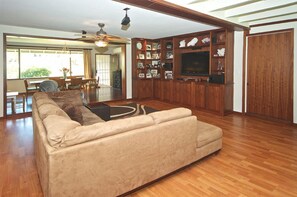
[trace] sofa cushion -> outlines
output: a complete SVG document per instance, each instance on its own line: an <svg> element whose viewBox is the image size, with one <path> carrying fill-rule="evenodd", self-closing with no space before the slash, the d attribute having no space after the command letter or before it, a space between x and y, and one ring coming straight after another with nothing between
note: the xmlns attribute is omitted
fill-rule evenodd
<svg viewBox="0 0 297 197"><path fill-rule="evenodd" d="M63 117L56 115L48 115L43 121L43 123L46 129L47 133L47 137L49 144L53 147L57 147L61 143L62 139L66 133L75 128L81 126L78 122L70 120L69 118Z"/></svg>
<svg viewBox="0 0 297 197"><path fill-rule="evenodd" d="M197 128L199 132L199 133L197 137L197 146L198 148L203 146L216 140L222 137L222 129L218 127L201 121L197 121Z"/></svg>
<svg viewBox="0 0 297 197"><path fill-rule="evenodd" d="M69 117L70 117L72 121L73 120L81 124L83 124L83 118L81 109L77 106L70 104L66 103L62 106L62 110L66 112Z"/></svg>
<svg viewBox="0 0 297 197"><path fill-rule="evenodd" d="M51 104L47 103L49 104L44 104L39 107L38 109L40 118L43 120L48 116L51 115L56 115L67 118L68 119L70 119L68 115L60 108L55 104Z"/></svg>
<svg viewBox="0 0 297 197"><path fill-rule="evenodd" d="M106 122L98 116L92 112L87 108L84 106L77 106L81 109L83 118L83 125L90 125L101 122Z"/></svg>
<svg viewBox="0 0 297 197"><path fill-rule="evenodd" d="M152 117L155 123L158 124L164 122L170 121L176 119L182 118L184 117L191 116L192 114L191 110L188 110L190 109L179 107L181 108L176 108L168 110L166 110L155 112L148 114L148 115Z"/></svg>
<svg viewBox="0 0 297 197"><path fill-rule="evenodd" d="M46 98L41 98L37 100L36 99L36 104L38 108L42 105L45 104L52 104L56 106L58 106L53 100L48 97Z"/></svg>
<svg viewBox="0 0 297 197"><path fill-rule="evenodd" d="M86 126L77 127L67 132L63 138L59 146L64 147L65 147L97 139L114 135L128 131L132 131L132 130L141 128L153 125L154 123L153 119L149 116L145 115L141 115L141 116L132 117L124 119L113 120L106 122L97 123L92 125Z"/></svg>
<svg viewBox="0 0 297 197"><path fill-rule="evenodd" d="M33 94L34 98L37 100L46 98L50 97L44 92L37 92Z"/></svg>
<svg viewBox="0 0 297 197"><path fill-rule="evenodd" d="M66 103L71 104L77 106L82 106L83 104L82 100L81 91L77 90L70 90L66 91L52 92L47 92L48 96L53 100L61 107Z"/></svg>

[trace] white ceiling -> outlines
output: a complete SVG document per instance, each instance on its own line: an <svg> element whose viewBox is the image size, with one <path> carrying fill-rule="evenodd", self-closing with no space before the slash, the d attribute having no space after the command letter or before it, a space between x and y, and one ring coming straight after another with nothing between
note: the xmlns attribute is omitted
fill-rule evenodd
<svg viewBox="0 0 297 197"><path fill-rule="evenodd" d="M235 23L248 27L252 25L268 23L281 21L286 20L297 19L297 0L165 0L168 2L176 4L196 11Z"/></svg>
<svg viewBox="0 0 297 197"><path fill-rule="evenodd" d="M217 27L170 16L117 2L110 0L86 0L82 1L60 0L0 0L0 24L63 31L78 33L85 29L88 33L94 33L99 30L97 23L101 22L105 23L104 30L109 34L116 35L128 38L138 37L149 38L158 38L194 32L204 31L219 28ZM197 11L222 19L248 27L251 25L284 20L297 19L297 0L166 0L166 1ZM122 30L120 22L125 15L124 8L129 7L128 15L131 20L130 27L126 30Z"/></svg>
<svg viewBox="0 0 297 197"><path fill-rule="evenodd" d="M215 29L218 27L216 27L182 19L150 11L109 0L86 0L82 1L60 0L4 0L0 0L0 24L38 28L64 31L80 33L82 29L85 30L89 33L94 33L99 30L97 23L101 22L105 23L104 30L109 34L130 38L136 37L151 38L157 38L186 33ZM125 15L125 11L123 9L127 7L132 8L127 12L131 20L130 26L126 31L121 29L121 21Z"/></svg>

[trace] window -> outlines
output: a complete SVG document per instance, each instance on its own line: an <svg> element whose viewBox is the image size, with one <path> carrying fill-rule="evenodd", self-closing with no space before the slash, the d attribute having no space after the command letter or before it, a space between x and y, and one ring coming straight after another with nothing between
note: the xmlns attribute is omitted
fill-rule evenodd
<svg viewBox="0 0 297 197"><path fill-rule="evenodd" d="M8 48L6 57L7 61L7 78L10 79L15 79L19 78L19 56L18 49L9 49Z"/></svg>
<svg viewBox="0 0 297 197"><path fill-rule="evenodd" d="M70 74L73 76L84 76L84 70L83 51L73 51L53 50L31 49L19 49L7 49L7 79L27 78L48 77L55 77L62 76L62 71L61 71L63 67L70 69Z"/></svg>

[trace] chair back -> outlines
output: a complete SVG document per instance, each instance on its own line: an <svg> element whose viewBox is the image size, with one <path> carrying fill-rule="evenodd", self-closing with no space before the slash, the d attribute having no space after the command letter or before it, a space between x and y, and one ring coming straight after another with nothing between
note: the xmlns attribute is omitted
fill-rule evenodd
<svg viewBox="0 0 297 197"><path fill-rule="evenodd" d="M52 80L57 82L58 86L59 89L62 90L66 88L66 84L65 79L58 77L49 77L49 80Z"/></svg>
<svg viewBox="0 0 297 197"><path fill-rule="evenodd" d="M59 91L58 87L58 83L56 81L52 80L46 80L41 83L40 84L39 89L40 87L40 91L45 92L55 92Z"/></svg>
<svg viewBox="0 0 297 197"><path fill-rule="evenodd" d="M29 83L28 85L28 80L26 79L24 79L24 82L26 90L28 89Z"/></svg>
<svg viewBox="0 0 297 197"><path fill-rule="evenodd" d="M82 78L72 78L71 81L71 85L75 86L79 85L82 85Z"/></svg>

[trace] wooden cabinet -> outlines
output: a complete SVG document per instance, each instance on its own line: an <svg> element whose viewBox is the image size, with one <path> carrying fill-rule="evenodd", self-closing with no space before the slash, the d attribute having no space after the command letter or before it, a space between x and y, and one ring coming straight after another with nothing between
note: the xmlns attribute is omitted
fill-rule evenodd
<svg viewBox="0 0 297 197"><path fill-rule="evenodd" d="M221 115L223 112L224 108L222 107L224 102L224 98L222 94L223 87L222 89L222 87L223 85L212 84L208 84L206 90L206 109L211 111L220 113Z"/></svg>
<svg viewBox="0 0 297 197"><path fill-rule="evenodd" d="M173 67L174 50L173 47L173 38L165 38L167 39L163 39L161 43L162 43L161 46L162 51L161 52L161 59L162 69L163 69L161 74L161 78L163 79L167 79L168 80L173 79L173 72L174 74Z"/></svg>
<svg viewBox="0 0 297 197"><path fill-rule="evenodd" d="M203 83L196 83L194 86L194 97L195 101L194 103L194 107L198 109L206 109L206 85Z"/></svg>
<svg viewBox="0 0 297 197"><path fill-rule="evenodd" d="M173 82L172 91L172 101L177 104L180 104L184 106L188 106L191 107L192 91L191 90L191 82L187 82L174 80Z"/></svg>
<svg viewBox="0 0 297 197"><path fill-rule="evenodd" d="M211 55L210 61L211 69L210 75L222 75L223 77L223 84L233 83L233 55L234 51L233 47L234 41L234 32L223 29L219 29L221 30L216 30L211 32L211 45L210 49Z"/></svg>
<svg viewBox="0 0 297 197"><path fill-rule="evenodd" d="M138 80L140 79L134 79L132 83L133 98L142 99L153 98L153 80L151 79L144 79Z"/></svg>
<svg viewBox="0 0 297 197"><path fill-rule="evenodd" d="M132 72L133 76L132 93L134 99L142 99L153 98L187 107L210 111L218 114L223 115L233 110L233 52L234 32L223 29L218 30L199 32L153 40L149 39L142 39L136 38L132 39ZM199 53L201 52L209 54L209 75L205 76L185 76L181 74L182 54L187 53L193 53L195 52ZM213 80L218 78L223 80Z"/></svg>
<svg viewBox="0 0 297 197"><path fill-rule="evenodd" d="M156 99L160 99L161 101L162 97L162 84L160 79L156 79L154 80L153 81L153 92L154 96L152 96Z"/></svg>
<svg viewBox="0 0 297 197"><path fill-rule="evenodd" d="M173 88L172 89L173 83L173 81L171 80L164 80L160 81L161 83L162 91L161 89L162 93L162 100L166 102L171 102L172 98L172 94Z"/></svg>

